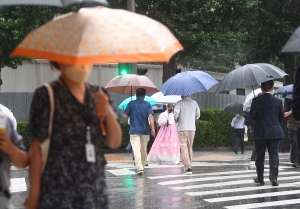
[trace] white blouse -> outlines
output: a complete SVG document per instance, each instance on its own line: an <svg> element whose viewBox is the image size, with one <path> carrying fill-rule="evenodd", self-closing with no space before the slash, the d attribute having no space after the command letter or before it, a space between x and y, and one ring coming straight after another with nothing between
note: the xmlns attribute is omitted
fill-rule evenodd
<svg viewBox="0 0 300 209"><path fill-rule="evenodd" d="M167 125L167 121L169 120L169 124L175 124L174 116L173 113L168 113L168 110L164 111L166 112L161 113L158 119L158 122L159 126Z"/></svg>

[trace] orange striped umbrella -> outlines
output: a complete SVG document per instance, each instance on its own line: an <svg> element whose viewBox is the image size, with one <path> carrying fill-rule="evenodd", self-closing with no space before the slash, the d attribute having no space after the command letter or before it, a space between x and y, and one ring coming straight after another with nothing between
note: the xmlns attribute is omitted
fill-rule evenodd
<svg viewBox="0 0 300 209"><path fill-rule="evenodd" d="M18 47L12 53L13 56L20 56L45 59L71 65L78 65L117 62L168 62L172 55L183 49L180 43L164 25L152 19L145 16L123 10L98 7L94 8L84 8L75 13L71 13L63 15L29 33Z"/></svg>

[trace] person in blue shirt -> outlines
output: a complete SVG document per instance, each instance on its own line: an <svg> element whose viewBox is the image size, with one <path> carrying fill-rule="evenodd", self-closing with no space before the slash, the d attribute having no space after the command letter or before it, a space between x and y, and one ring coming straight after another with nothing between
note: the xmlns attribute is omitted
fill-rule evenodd
<svg viewBox="0 0 300 209"><path fill-rule="evenodd" d="M149 140L149 133L151 128L151 135L155 138L154 120L154 116L153 118L154 113L151 106L149 102L145 101L144 100L146 94L146 90L144 88L140 88L136 90L136 98L138 99L129 102L124 112L124 118L126 119L130 117L130 128L129 132L130 136L130 140L132 147L135 159L135 163L137 170L136 175L143 175L144 171L144 167L146 162L147 156L147 152L146 148ZM149 122L150 124L150 130L149 127Z"/></svg>

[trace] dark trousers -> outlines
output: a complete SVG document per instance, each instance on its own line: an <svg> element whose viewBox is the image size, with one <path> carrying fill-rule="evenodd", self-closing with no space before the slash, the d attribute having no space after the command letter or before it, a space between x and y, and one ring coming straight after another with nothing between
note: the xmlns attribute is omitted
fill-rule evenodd
<svg viewBox="0 0 300 209"><path fill-rule="evenodd" d="M244 153L244 137L245 129L234 129L234 152L238 152L238 148L240 144L241 146L241 153Z"/></svg>
<svg viewBox="0 0 300 209"><path fill-rule="evenodd" d="M277 180L278 173L279 159L278 155L279 149L279 140L277 139L257 139L255 142L256 160L255 162L257 175L260 182L263 181L264 177L263 176L264 172L264 168L265 154L266 148L268 149L269 157L269 164L270 168L269 179L272 180Z"/></svg>
<svg viewBox="0 0 300 209"><path fill-rule="evenodd" d="M251 157L251 161L256 161L256 154L255 147L254 147Z"/></svg>
<svg viewBox="0 0 300 209"><path fill-rule="evenodd" d="M291 163L294 163L299 164L300 162L300 154L299 150L300 150L299 144L300 146L299 140L299 136L300 130L298 127L297 131L290 129L288 129L288 133L290 140L291 151L290 158Z"/></svg>

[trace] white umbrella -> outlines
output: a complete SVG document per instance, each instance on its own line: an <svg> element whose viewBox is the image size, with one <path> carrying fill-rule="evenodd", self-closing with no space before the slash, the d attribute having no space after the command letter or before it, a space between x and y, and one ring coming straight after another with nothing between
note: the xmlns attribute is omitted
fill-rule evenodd
<svg viewBox="0 0 300 209"><path fill-rule="evenodd" d="M158 104L170 104L168 103L174 104L180 100L181 100L181 96L175 95L170 95L164 96L162 92L158 92L154 94L151 97L155 100L156 100Z"/></svg>
<svg viewBox="0 0 300 209"><path fill-rule="evenodd" d="M17 128L17 123L16 119L13 114L8 108L1 104L0 105L0 110L12 121L14 130L18 129Z"/></svg>
<svg viewBox="0 0 300 209"><path fill-rule="evenodd" d="M261 88L257 88L259 89L254 90L254 93L253 91L247 95L244 103L243 111L248 111L246 112L250 111L250 109L252 102L253 98L258 96L259 93L262 93Z"/></svg>

